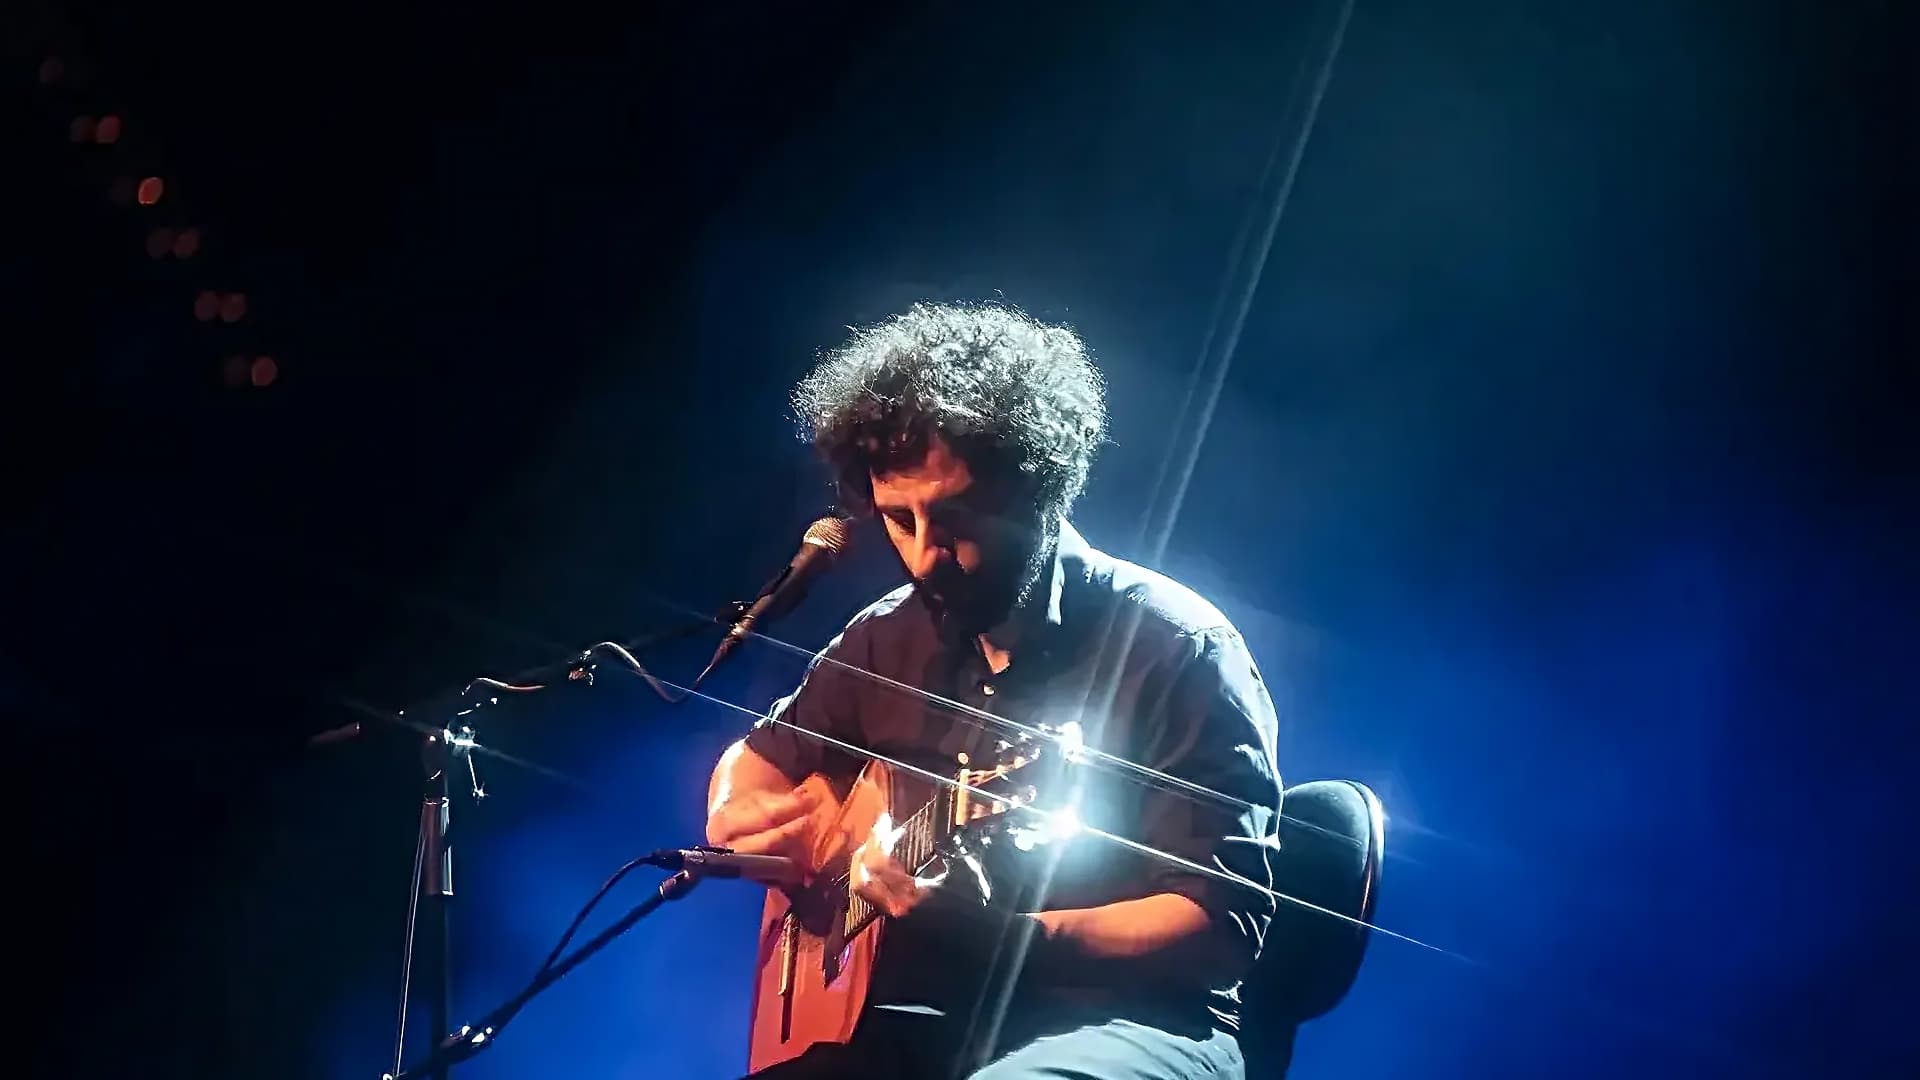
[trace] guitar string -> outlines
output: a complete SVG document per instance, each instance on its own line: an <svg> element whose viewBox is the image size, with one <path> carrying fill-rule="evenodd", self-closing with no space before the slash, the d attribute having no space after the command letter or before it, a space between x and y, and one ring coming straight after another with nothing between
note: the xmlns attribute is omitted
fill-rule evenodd
<svg viewBox="0 0 1920 1080"><path fill-rule="evenodd" d="M1303 899L1258 885L1248 879L1191 861L1076 820L1074 831L1093 835L1152 858L1156 858L1200 874L1213 877L1384 935L1469 963L1478 963L1468 957L1370 922L1330 910ZM766 716L724 699L665 680L657 680L672 689L762 721L780 725L853 754L920 777L947 788L961 787L954 779L771 716ZM556 780L585 793L593 793L591 784L524 758L475 742L469 749ZM337 703L373 718L427 735L435 735L441 730L424 722L409 720L351 698L335 697ZM969 794L1051 820L1058 816L979 788L968 788ZM1352 844L1353 838L1298 819L1288 819ZM637 667L631 655L620 649L621 657Z"/></svg>
<svg viewBox="0 0 1920 1080"><path fill-rule="evenodd" d="M654 675L619 643L601 642L586 652L611 651L625 666L659 692L662 687L679 692L681 702L693 696L761 721L772 722L851 753L924 777L940 787L960 788L953 778L930 772L863 748ZM1079 822L1077 828L1144 855L1344 921L1468 963L1477 963L1464 955L1260 885L1245 878L1222 871ZM823 655L818 658L955 712L975 722L1000 727L1059 745L1059 739L1050 733ZM1260 806L1082 744L1074 748L1076 755L1119 768L1125 773L1160 783L1179 793L1204 797L1236 809L1264 809ZM475 742L468 748L587 791L590 786L561 772ZM334 700L356 711L430 735L440 730L428 724L385 712L354 699L336 696ZM1281 819L1357 847L1358 842L1351 836L1281 813ZM753 635L789 651L813 657L806 649L756 631ZM1013 806L1019 804L976 788L967 789L973 794ZM1036 808L1024 807L1025 813L1046 814ZM493 685L497 680L481 678L473 681Z"/></svg>
<svg viewBox="0 0 1920 1080"><path fill-rule="evenodd" d="M859 667L757 631L748 634L810 660L817 659L954 712L979 727L998 728L1065 748L1058 736L1044 729L983 710L968 704ZM1271 809L1266 806L1233 796L1079 742L1072 747L1073 756L1084 757L1167 791L1214 802L1237 811ZM630 651L616 642L606 641L586 650L587 654L603 649L615 655L670 704L685 700L687 690L648 671ZM1286 814L1283 799L1280 818L1290 824L1357 849L1363 847L1365 842L1322 825ZM667 690L678 691L681 697L675 698ZM744 709L758 719L761 715Z"/></svg>
<svg viewBox="0 0 1920 1080"><path fill-rule="evenodd" d="M1261 894L1277 902L1282 901L1348 923L1466 963L1479 965L1468 956L1259 884L1245 877L1201 864L1076 820L1072 824L1072 832L1092 835L1151 858ZM789 729L864 759L875 761L951 790L963 787L952 778L772 716L763 716L748 708L698 690L667 683L681 693ZM1061 816L982 789L968 787L969 795L983 798L1021 812L1036 815L1050 825L1059 824Z"/></svg>
<svg viewBox="0 0 1920 1080"><path fill-rule="evenodd" d="M1057 742L1055 735L1043 729L988 712L968 704L853 665L754 628L746 635L811 661L821 661L937 705L979 726L1000 729L1031 738ZM1234 810L1260 810L1266 807L1084 744L1076 748L1076 753L1103 767L1157 787L1215 803ZM586 651L605 648L617 656L666 700L673 701L660 686L678 691L682 688L649 672L627 649L615 642L603 642ZM1328 839L1358 848L1364 844L1349 835L1286 814L1283 801L1280 819ZM694 618L702 617L694 608L646 589L641 590L655 605ZM1399 857L1390 852L1385 856L1390 859ZM757 718L760 714L745 710Z"/></svg>
<svg viewBox="0 0 1920 1080"><path fill-rule="evenodd" d="M819 660L935 704L979 726L1048 741L1059 741L1051 732L867 670L756 629L747 635L807 660ZM1210 801L1237 811L1266 809L1266 807L1099 749L1084 743L1074 748L1077 756L1141 782L1196 799ZM671 692L682 688L651 673L626 647L615 641L601 641L576 656L586 656L603 649L615 655L667 702L679 703ZM1280 820L1327 839L1360 849L1365 843L1347 834L1286 814L1283 800ZM656 606L694 620L711 619L712 615L641 586L639 592ZM519 686L517 677L503 680L482 676L468 681L468 688L480 686L511 693L539 690L544 686ZM356 701L351 707L371 715L382 715ZM1403 858L1392 850L1383 854L1389 861ZM519 763L537 771L551 771L527 762ZM556 651L562 646L548 642Z"/></svg>
<svg viewBox="0 0 1920 1080"><path fill-rule="evenodd" d="M981 709L969 704L804 648L755 630L750 635L792 653L825 662L853 674L907 694L952 712L980 727L1004 731L1064 747L1059 736L1047 730ZM1071 748L1072 755L1169 792L1212 802L1237 811L1271 809L1255 803L1082 743ZM1283 800L1280 817L1288 823L1356 848L1364 843L1347 834L1286 814ZM625 658L630 665L636 664L629 655Z"/></svg>
<svg viewBox="0 0 1920 1080"><path fill-rule="evenodd" d="M1283 901L1355 926L1379 933L1453 959L1472 964L1478 963L1464 955L1373 923L1258 884L1244 877L1190 860L1075 819L1071 820L1070 833L1092 835L1142 855L1262 894L1276 901ZM941 785L957 789L962 786L952 778L917 768L877 752L867 750L777 718L768 717L769 722L818 738L838 748L913 774ZM968 788L970 795L1000 804L1013 811L1035 815L1050 825L1059 823L1064 816L976 788Z"/></svg>
<svg viewBox="0 0 1920 1080"><path fill-rule="evenodd" d="M1076 754L1101 765L1115 766L1125 775L1154 783L1166 790L1210 800L1235 810L1260 809L1264 807L1082 744L1074 748ZM960 714L962 718L979 725L1003 728L1010 732L1058 744L1057 738L1048 731L1000 716L823 655L825 661ZM686 698L680 685L653 675L626 647L608 640L585 650L586 655L602 649L613 654L665 700L676 703ZM441 726L384 711L343 693L328 695L335 703L373 719L403 726L429 736L440 733ZM589 787L585 782L554 769L489 746L474 744L471 749L585 792ZM1357 848L1364 843L1349 835L1285 813L1283 801L1280 818L1294 826ZM482 686L507 692L536 690L484 676L469 680L469 686ZM799 646L757 631L750 634L795 654L813 658L814 654ZM759 719L761 714L729 702L728 706ZM463 716L478 710L475 706L457 714ZM682 691L678 699L667 691ZM669 606L679 606L657 598Z"/></svg>
<svg viewBox="0 0 1920 1080"><path fill-rule="evenodd" d="M1058 743L1058 737L1041 728L993 713L961 701L867 670L830 656L812 653L802 647L752 631L752 636L759 637L797 654L813 657L844 670L938 705L987 727L1001 728L1024 736ZM1082 746L1076 753L1175 790L1220 803L1235 810L1260 809L1259 805L1090 746Z"/></svg>

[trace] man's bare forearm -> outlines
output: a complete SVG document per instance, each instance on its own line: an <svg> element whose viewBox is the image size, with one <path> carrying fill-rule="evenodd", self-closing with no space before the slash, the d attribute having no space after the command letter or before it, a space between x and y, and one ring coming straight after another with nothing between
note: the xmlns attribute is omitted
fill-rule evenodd
<svg viewBox="0 0 1920 1080"><path fill-rule="evenodd" d="M1162 893L1091 908L1045 911L1033 915L1045 931L1051 951L1092 961L1105 968L1117 965L1147 974L1193 978L1208 985L1233 981L1244 973L1243 951L1196 902L1181 894Z"/></svg>

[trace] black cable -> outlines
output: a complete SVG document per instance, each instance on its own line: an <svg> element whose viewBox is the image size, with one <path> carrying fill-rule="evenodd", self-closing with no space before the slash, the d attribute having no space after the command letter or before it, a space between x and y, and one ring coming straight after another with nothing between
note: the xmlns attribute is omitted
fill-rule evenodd
<svg viewBox="0 0 1920 1080"><path fill-rule="evenodd" d="M667 901L681 898L701 880L688 871L682 870L663 881L654 893L573 953L560 959L533 979L525 989L472 1025L464 1025L441 1040L426 1060L412 1068L396 1074L387 1074L384 1080L413 1080L431 1071L443 1070L473 1056L496 1042L499 1034L535 996L589 958Z"/></svg>
<svg viewBox="0 0 1920 1080"><path fill-rule="evenodd" d="M618 643L609 641L600 643L587 650L587 656L604 649L611 652L641 677L660 698L669 704L681 704L689 697L689 691L683 690L676 695L673 691L678 688L673 684L664 682L649 672L627 648ZM702 672L700 678L704 678L707 672Z"/></svg>
<svg viewBox="0 0 1920 1080"><path fill-rule="evenodd" d="M555 964L590 913L621 879L635 869L646 864L650 856L640 856L623 865L606 881L575 917L572 922L529 983L537 983Z"/></svg>

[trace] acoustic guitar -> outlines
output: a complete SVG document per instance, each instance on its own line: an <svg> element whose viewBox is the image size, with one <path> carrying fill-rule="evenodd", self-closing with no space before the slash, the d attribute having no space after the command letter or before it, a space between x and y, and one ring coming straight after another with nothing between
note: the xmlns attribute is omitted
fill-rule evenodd
<svg viewBox="0 0 1920 1080"><path fill-rule="evenodd" d="M1023 772L1042 755L1031 739L1023 737L1014 743L1002 742L996 761L981 764L960 756L952 787L941 786L869 761L842 799L823 775L810 776L802 786L818 794L803 885L769 890L761 922L749 1043L750 1073L798 1056L817 1043L843 1043L851 1038L867 998L887 916L858 896L851 887L852 859L885 813L901 831L892 853L910 871L925 875L934 865L964 866L977 876L983 897L992 893L976 854L1006 831L1007 809L1032 802L1034 789L1020 784Z"/></svg>

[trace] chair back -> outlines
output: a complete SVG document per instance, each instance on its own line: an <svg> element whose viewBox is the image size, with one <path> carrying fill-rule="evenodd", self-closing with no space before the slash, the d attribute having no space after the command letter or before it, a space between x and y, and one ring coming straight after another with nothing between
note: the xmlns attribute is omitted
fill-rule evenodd
<svg viewBox="0 0 1920 1080"><path fill-rule="evenodd" d="M1251 1078L1284 1076L1298 1025L1332 1010L1343 998L1356 978L1370 935L1368 928L1284 899L1279 901L1259 959L1243 986L1240 1041ZM1280 852L1274 864L1275 890L1283 895L1370 924L1377 901L1384 845L1384 812L1376 795L1363 784L1345 779L1304 782L1284 791L1279 832Z"/></svg>

